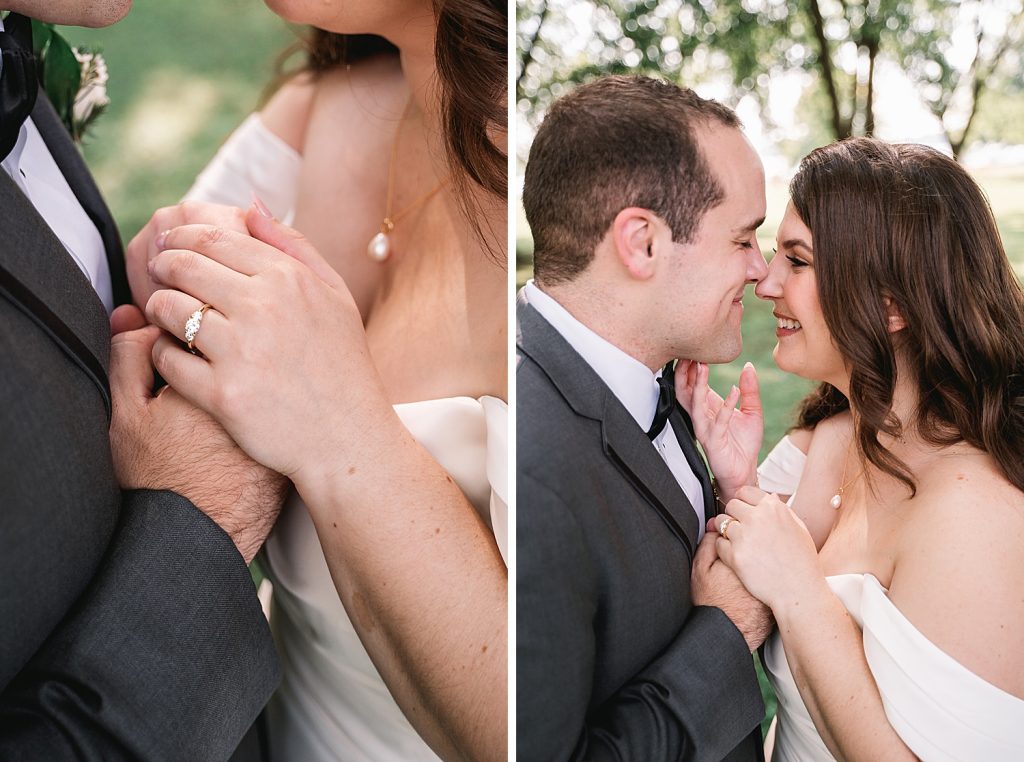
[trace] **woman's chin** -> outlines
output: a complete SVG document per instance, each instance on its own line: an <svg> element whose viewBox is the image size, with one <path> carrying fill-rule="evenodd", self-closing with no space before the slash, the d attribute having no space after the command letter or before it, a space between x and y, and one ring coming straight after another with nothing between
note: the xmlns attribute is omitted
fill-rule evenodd
<svg viewBox="0 0 1024 762"><path fill-rule="evenodd" d="M805 378L809 378L802 370L801 364L797 362L790 355L781 345L777 343L773 351L773 359L777 367L782 371Z"/></svg>

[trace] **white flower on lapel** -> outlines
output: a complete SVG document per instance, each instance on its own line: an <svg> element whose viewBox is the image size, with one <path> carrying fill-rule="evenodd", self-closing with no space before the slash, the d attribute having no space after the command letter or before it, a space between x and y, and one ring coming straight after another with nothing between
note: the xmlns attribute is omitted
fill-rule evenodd
<svg viewBox="0 0 1024 762"><path fill-rule="evenodd" d="M72 130L74 135L83 135L86 128L111 102L107 94L108 71L103 55L74 47L73 52L81 67L81 85L75 97L73 107L73 117L76 129Z"/></svg>

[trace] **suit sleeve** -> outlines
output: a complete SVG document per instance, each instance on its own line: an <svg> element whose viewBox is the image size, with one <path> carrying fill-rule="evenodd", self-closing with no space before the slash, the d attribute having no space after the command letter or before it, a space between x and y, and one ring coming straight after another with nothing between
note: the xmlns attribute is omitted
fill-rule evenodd
<svg viewBox="0 0 1024 762"><path fill-rule="evenodd" d="M0 758L6 760L73 759L96 760L146 759L227 760L270 696L280 677L273 642L246 565L227 534L185 499L171 492L137 491L125 493L120 522L100 570L76 606L0 696Z"/></svg>
<svg viewBox="0 0 1024 762"><path fill-rule="evenodd" d="M763 716L764 708L750 654L742 635L719 609L697 606L667 649L599 708L589 708L595 657L594 621L597 611L596 575L581 531L569 509L554 491L522 472L518 475L517 614L517 747L519 760L534 762L553 760L721 760L746 741Z"/></svg>

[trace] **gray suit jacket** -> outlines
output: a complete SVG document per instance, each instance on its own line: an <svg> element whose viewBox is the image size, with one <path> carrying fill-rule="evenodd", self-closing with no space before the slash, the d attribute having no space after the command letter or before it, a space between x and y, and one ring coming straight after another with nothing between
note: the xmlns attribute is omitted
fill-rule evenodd
<svg viewBox="0 0 1024 762"><path fill-rule="evenodd" d="M691 605L690 572L698 532L697 518L687 498L646 435L595 372L529 304L518 306L517 429L517 745L520 760L684 760L759 759L762 755L758 728L764 709L750 653L740 632L719 609ZM669 420L704 488L706 516L715 513L709 476L696 451L685 415L679 407Z"/></svg>
<svg viewBox="0 0 1024 762"><path fill-rule="evenodd" d="M108 435L111 407L108 371L110 340L108 317L96 293L50 229L6 173L0 172L0 758L5 760L124 759L218 760L229 757L280 679L276 655L248 570L229 537L186 499L170 492L121 492L114 477ZM33 118L64 176L104 238L118 304L129 299L118 232L80 156L41 92Z"/></svg>

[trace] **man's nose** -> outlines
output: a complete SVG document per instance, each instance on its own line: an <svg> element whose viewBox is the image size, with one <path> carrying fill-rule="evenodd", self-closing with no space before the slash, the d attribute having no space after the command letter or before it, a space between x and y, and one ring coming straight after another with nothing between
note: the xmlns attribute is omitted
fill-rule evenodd
<svg viewBox="0 0 1024 762"><path fill-rule="evenodd" d="M759 245L755 240L755 244L751 249L748 262L747 277L748 282L757 283L763 280L768 275L768 267Z"/></svg>

